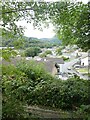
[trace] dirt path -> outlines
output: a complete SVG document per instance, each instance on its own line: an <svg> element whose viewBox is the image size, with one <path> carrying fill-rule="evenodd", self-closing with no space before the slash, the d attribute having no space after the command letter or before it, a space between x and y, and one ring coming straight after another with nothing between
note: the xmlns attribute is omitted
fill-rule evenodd
<svg viewBox="0 0 90 120"><path fill-rule="evenodd" d="M69 112L65 112L58 110L52 110L44 108L42 108L35 106L29 106L28 109L30 113L34 115L39 117L40 118L57 118L57 120L59 120L59 118L73 118L77 117L74 112L73 114Z"/></svg>

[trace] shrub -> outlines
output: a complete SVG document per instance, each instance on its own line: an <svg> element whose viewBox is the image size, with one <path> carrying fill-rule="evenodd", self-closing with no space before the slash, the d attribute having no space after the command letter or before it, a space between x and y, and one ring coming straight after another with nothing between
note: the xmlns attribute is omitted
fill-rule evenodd
<svg viewBox="0 0 90 120"><path fill-rule="evenodd" d="M88 85L86 81L82 80L74 79L70 79L72 80L62 81L58 81L58 86L55 82L55 80L51 82L48 82L42 85L43 84L39 84L37 85L32 93L33 94L33 98L37 98L33 101L33 104L39 104L47 106L55 107L65 109L78 109L76 108L83 104L89 104L87 103L88 97Z"/></svg>
<svg viewBox="0 0 90 120"><path fill-rule="evenodd" d="M41 49L36 47L32 47L27 49L26 48L25 55L27 57L33 57L38 55L41 51Z"/></svg>
<svg viewBox="0 0 90 120"><path fill-rule="evenodd" d="M22 72L26 72L25 73L32 82L33 84L33 90L28 93L28 97L27 97L29 105L30 104L36 104L54 107L65 109L74 109L78 107L83 104L87 104L88 102L88 82L90 81L83 80L77 77L76 78L72 78L66 81L59 80L59 81L44 71L43 66L37 65L36 66L35 62L30 62L26 63L24 62L23 66L22 63L18 65L18 70L19 68Z"/></svg>
<svg viewBox="0 0 90 120"><path fill-rule="evenodd" d="M48 50L44 52L45 53L40 54L40 57L44 58L42 57L47 57L47 55L51 54L52 56L52 54L51 50Z"/></svg>
<svg viewBox="0 0 90 120"><path fill-rule="evenodd" d="M82 115L84 119L85 120L90 120L90 104L88 105L81 105L80 108L78 108L76 112L78 116Z"/></svg>
<svg viewBox="0 0 90 120"><path fill-rule="evenodd" d="M48 54L46 55L51 54L52 54L51 50L47 50L46 52L45 50L45 54Z"/></svg>
<svg viewBox="0 0 90 120"><path fill-rule="evenodd" d="M47 57L47 54L45 53L44 53L40 54L40 56L41 58L46 57Z"/></svg>
<svg viewBox="0 0 90 120"><path fill-rule="evenodd" d="M25 109L24 107L26 104L25 100L25 96L24 92L26 91L26 82L27 78L24 73L20 71L12 65L4 66L3 64L2 69L2 75L3 73L2 80L2 87L3 95L2 106L3 104L2 111L2 119L5 120L17 120L15 119L19 120L25 118L26 113L27 114Z"/></svg>
<svg viewBox="0 0 90 120"><path fill-rule="evenodd" d="M62 56L62 57L64 61L69 60L69 57L66 57Z"/></svg>
<svg viewBox="0 0 90 120"><path fill-rule="evenodd" d="M82 105L88 105L89 101L88 88L90 83L89 81L80 79L79 77L73 78L70 79L65 81L56 79L54 78L43 69L43 65L35 63L35 61L31 61L25 62L27 61L20 61L22 62L18 63L16 67L15 67L11 65L7 66L3 66L2 72L3 74L3 83L2 81L3 88L2 86L3 92L3 119L17 119L17 120L21 118L24 119L27 114L23 106L26 106L26 104L31 105L31 104L36 105L41 105L53 107L67 110L74 109L74 110L81 106Z"/></svg>

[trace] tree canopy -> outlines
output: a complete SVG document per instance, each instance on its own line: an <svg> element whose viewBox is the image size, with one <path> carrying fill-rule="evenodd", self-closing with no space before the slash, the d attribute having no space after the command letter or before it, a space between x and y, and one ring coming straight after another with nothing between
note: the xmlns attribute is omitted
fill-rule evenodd
<svg viewBox="0 0 90 120"><path fill-rule="evenodd" d="M89 36L89 1L87 4L83 4L82 2L75 3L71 2L66 2L60 1L62 2L3 2L2 5L2 13L1 11L2 17L2 23L3 29L5 29L11 32L15 35L18 34L16 35L23 33L23 29L22 26L18 27L16 23L17 22L21 20L26 20L28 24L32 22L34 27L39 29L42 30L42 26L40 25L44 24L46 28L47 27L49 26L49 22L51 22L55 27L55 31L58 36L62 41L63 44L65 45L72 44L76 44L83 49L87 51L90 47Z"/></svg>
<svg viewBox="0 0 90 120"><path fill-rule="evenodd" d="M42 52L40 48L38 47L31 47L27 49L26 48L25 55L27 57L32 57L36 56L41 52Z"/></svg>

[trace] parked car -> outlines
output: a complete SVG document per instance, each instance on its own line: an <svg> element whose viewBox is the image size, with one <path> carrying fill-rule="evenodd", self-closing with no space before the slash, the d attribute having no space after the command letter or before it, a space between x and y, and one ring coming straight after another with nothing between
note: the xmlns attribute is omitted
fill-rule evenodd
<svg viewBox="0 0 90 120"><path fill-rule="evenodd" d="M78 69L82 66L79 65L74 65L74 68Z"/></svg>
<svg viewBox="0 0 90 120"><path fill-rule="evenodd" d="M66 80L69 78L66 76L59 75L59 79Z"/></svg>
<svg viewBox="0 0 90 120"><path fill-rule="evenodd" d="M58 73L60 74L56 75L56 77L63 80L67 80L68 78L68 77L67 73Z"/></svg>
<svg viewBox="0 0 90 120"><path fill-rule="evenodd" d="M73 77L75 75L72 73L68 72L68 77Z"/></svg>
<svg viewBox="0 0 90 120"><path fill-rule="evenodd" d="M69 67L66 69L71 70L71 68Z"/></svg>

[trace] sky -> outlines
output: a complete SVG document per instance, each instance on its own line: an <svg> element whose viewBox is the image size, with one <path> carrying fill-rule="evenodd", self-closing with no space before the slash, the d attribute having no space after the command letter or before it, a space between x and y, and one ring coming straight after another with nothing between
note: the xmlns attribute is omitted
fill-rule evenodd
<svg viewBox="0 0 90 120"><path fill-rule="evenodd" d="M26 36L30 36L40 38L52 38L55 34L53 30L54 27L50 24L50 27L48 29L46 28L45 27L43 31L39 31L38 29L35 30L31 25L27 26L27 30L26 28L24 35Z"/></svg>
<svg viewBox="0 0 90 120"><path fill-rule="evenodd" d="M39 29L34 29L32 24L28 23L24 20L17 23L18 27L20 25L24 27L25 25L26 28L24 34L25 36L30 37L44 38L53 38L51 37L55 36L54 30L53 32L54 27L51 23L49 26L49 28L44 28L43 32L38 30ZM86 4L89 0L73 0L73 1L77 2L75 1L80 2L81 1ZM44 0L49 2L50 1L60 1L58 0ZM41 0L36 0L39 1Z"/></svg>
<svg viewBox="0 0 90 120"><path fill-rule="evenodd" d="M20 26L26 27L25 28L25 30L24 35L28 37L32 37L41 38L52 38L55 34L54 30L53 32L54 27L50 22L49 27L50 28L44 28L43 31L37 30L39 29L34 29L33 24L28 23L24 20L20 21L18 21L17 25Z"/></svg>

